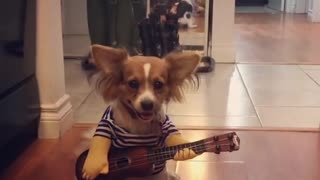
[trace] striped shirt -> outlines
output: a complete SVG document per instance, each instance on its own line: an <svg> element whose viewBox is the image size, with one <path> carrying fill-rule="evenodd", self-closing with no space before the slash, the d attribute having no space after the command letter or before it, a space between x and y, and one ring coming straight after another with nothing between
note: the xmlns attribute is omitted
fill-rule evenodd
<svg viewBox="0 0 320 180"><path fill-rule="evenodd" d="M120 149L124 148L145 146L152 147L163 147L165 144L165 140L169 135L179 133L179 132L167 115L162 123L162 134L158 136L154 135L149 135L133 134L129 132L125 129L118 126L114 123L113 112L111 107L109 106L105 112L100 122L99 123L94 136L100 136L111 139L112 143L111 148L116 148ZM155 166L153 174L156 174L162 171L165 167L165 162L158 162Z"/></svg>

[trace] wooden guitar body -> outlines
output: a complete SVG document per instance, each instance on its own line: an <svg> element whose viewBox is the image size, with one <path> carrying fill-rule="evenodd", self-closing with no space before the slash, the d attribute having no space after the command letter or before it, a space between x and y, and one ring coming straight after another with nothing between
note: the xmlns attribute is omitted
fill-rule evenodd
<svg viewBox="0 0 320 180"><path fill-rule="evenodd" d="M128 177L143 177L147 176L152 175L153 169L153 163L149 162L147 154L148 150L147 148L139 147L141 148L118 149L114 149L110 151L109 158L113 158L109 160L109 174L100 174L95 180L122 180ZM84 180L82 177L82 169L88 153L88 150L85 150L78 158L76 164L76 176L78 180ZM113 159L118 159L115 161L111 161ZM133 157L140 157L138 159Z"/></svg>
<svg viewBox="0 0 320 180"><path fill-rule="evenodd" d="M143 147L132 148L124 149L111 149L108 156L109 156L108 162L109 162L109 174L100 174L95 180L121 180L125 179L129 177L144 177L152 175L154 171L155 164L164 162L168 160L173 159L176 152L185 148L192 149L195 153L199 155L205 152L213 152L217 154L221 152L230 152L239 150L240 146L240 140L234 131L230 133L224 134L189 143L174 146L157 148ZM77 160L76 165L76 176L78 180L84 180L82 177L82 169L88 153L88 149L80 155Z"/></svg>

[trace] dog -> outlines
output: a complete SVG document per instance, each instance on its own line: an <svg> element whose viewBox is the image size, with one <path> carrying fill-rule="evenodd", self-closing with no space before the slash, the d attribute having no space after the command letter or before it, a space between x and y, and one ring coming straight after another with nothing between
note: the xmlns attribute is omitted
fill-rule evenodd
<svg viewBox="0 0 320 180"><path fill-rule="evenodd" d="M175 4L173 8L176 9L176 13L179 19L178 20L179 24L185 26L186 26L189 28L196 28L197 26L198 25L194 24L194 20L193 13L196 7L197 7L196 3L190 0L181 0L176 3Z"/></svg>
<svg viewBox="0 0 320 180"><path fill-rule="evenodd" d="M92 56L96 65L99 70L99 75L97 81L97 89L105 101L111 104L109 105L97 127L85 136L90 139L90 145L88 155L85 161L83 169L83 179L94 179L100 173L104 174L108 173L108 164L106 158L108 155L110 148L126 148L140 146L160 147L177 145L190 142L182 136L182 135L171 120L164 112L163 106L172 101L176 101L180 102L183 98L183 88L187 85L191 85L196 88L200 85L196 73L196 69L200 62L200 57L198 54L189 52L171 53L161 59L156 57L146 56L129 56L126 50L113 48L100 45L92 45ZM180 179L177 175L167 172L164 161L155 165L153 176L140 179L161 180L171 180ZM174 160L181 161L191 159L198 155L190 149L183 149L175 154Z"/></svg>

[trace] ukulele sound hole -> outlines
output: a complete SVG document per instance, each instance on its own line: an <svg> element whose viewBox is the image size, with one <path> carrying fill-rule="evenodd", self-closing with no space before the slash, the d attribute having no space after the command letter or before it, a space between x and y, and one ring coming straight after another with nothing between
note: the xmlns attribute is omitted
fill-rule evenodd
<svg viewBox="0 0 320 180"><path fill-rule="evenodd" d="M122 157L124 158L120 158L116 163L118 168L123 168L129 166L130 160L128 158Z"/></svg>

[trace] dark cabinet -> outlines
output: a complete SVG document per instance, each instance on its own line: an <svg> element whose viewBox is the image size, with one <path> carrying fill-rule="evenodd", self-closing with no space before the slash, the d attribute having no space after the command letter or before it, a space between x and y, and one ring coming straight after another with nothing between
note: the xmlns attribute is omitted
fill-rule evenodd
<svg viewBox="0 0 320 180"><path fill-rule="evenodd" d="M0 153L0 171L9 166L30 143L37 138L38 125L40 115L38 86L35 76L35 68L36 64L35 59L35 0L10 0L10 1L0 1Z"/></svg>

